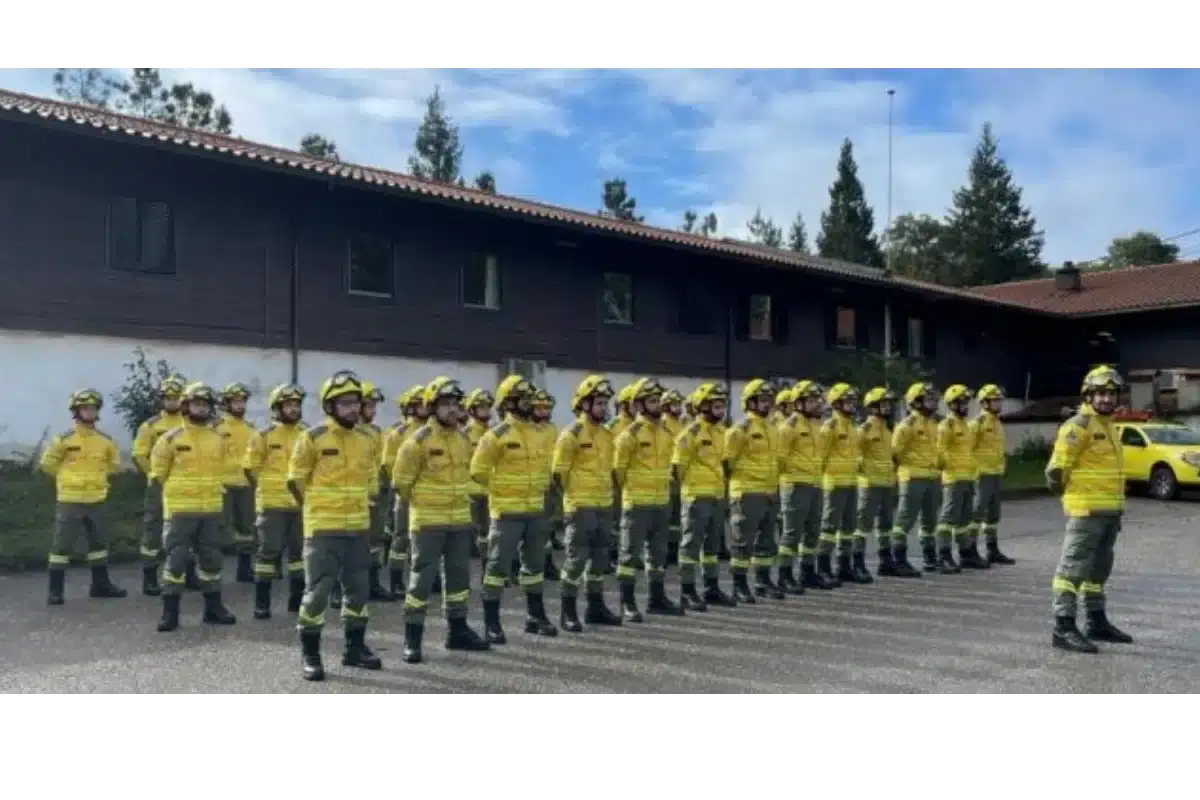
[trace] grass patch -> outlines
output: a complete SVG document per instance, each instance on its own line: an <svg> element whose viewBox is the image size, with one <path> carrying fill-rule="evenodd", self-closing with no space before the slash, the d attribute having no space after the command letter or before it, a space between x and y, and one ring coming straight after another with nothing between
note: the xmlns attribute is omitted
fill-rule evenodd
<svg viewBox="0 0 1200 800"><path fill-rule="evenodd" d="M53 479L22 464L0 461L0 569L5 571L45 568L53 529L55 495ZM106 514L110 559L115 562L132 560L137 557L140 540L144 479L134 472L122 472L113 478ZM77 546L76 559L82 563L86 543L81 541Z"/></svg>
<svg viewBox="0 0 1200 800"><path fill-rule="evenodd" d="M1041 488L1045 486L1045 461L1040 459L1036 460L1028 459L1010 459L1007 466L1007 471L1003 483L1003 488L1009 490L1023 490L1035 488Z"/></svg>

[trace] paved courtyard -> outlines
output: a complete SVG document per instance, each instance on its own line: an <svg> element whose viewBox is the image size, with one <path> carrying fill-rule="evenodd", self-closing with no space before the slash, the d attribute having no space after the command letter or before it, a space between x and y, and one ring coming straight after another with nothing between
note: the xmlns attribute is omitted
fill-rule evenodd
<svg viewBox="0 0 1200 800"><path fill-rule="evenodd" d="M210 629L199 623L200 597L186 596L184 627L171 636L155 632L159 603L135 594L136 568L114 569L117 580L132 591L128 600L87 601L85 571L71 572L66 606L47 609L43 574L0 576L0 690L7 692L859 692L1189 692L1200 690L1200 504L1132 500L1110 589L1110 616L1138 638L1135 646L1106 646L1099 656L1068 655L1051 649L1048 588L1058 549L1061 515L1055 501L1041 499L1010 502L1005 509L1005 548L1019 563L1013 567L912 581L896 580L674 619L649 618L647 624L548 639L529 638L520 631L521 603L513 594L505 619L512 644L485 654L448 653L441 648L443 622L432 619L427 634L426 663L415 667L400 663L402 620L397 604L373 607L370 639L386 663L381 673L350 672L339 666L340 626L332 613L326 647L330 680L317 686L300 681L293 623L276 598L276 618L265 623L252 620L250 586L229 587L227 603L240 620L232 629ZM557 614L556 586L548 606Z"/></svg>

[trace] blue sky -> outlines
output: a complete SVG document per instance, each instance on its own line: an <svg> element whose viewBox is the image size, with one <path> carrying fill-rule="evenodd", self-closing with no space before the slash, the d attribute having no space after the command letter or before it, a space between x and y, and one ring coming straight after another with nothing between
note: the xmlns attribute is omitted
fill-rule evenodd
<svg viewBox="0 0 1200 800"><path fill-rule="evenodd" d="M812 236L818 226L842 138L851 137L879 229L887 218L887 88L895 88L893 212L945 213L954 189L961 184L982 123L992 121L1001 147L1047 235L1046 259L1051 263L1100 257L1112 237L1146 227L1168 237L1200 225L1200 71L896 71L550 70L512 71L336 70L164 70L172 80L189 80L214 92L231 110L239 136L290 147L311 130L336 140L345 160L403 170L426 95L439 84L466 146L464 173L493 170L500 192L595 211L605 178L624 176L649 223L676 227L685 209L717 213L723 234L739 235L757 206L785 227L801 211ZM49 70L0 70L0 86L34 93L51 94ZM1184 256L1200 256L1200 234L1179 240Z"/></svg>

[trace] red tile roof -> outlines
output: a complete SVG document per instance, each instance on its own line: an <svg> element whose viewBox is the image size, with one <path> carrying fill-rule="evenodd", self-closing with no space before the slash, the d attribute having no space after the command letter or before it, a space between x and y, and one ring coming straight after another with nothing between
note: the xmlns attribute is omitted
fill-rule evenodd
<svg viewBox="0 0 1200 800"><path fill-rule="evenodd" d="M136 140L185 151L236 160L310 176L332 177L383 191L391 191L610 234L754 262L766 266L781 267L843 277L882 286L997 306L1024 307L1021 303L970 291L885 274L882 270L743 242L703 236L600 216L541 203L418 179L409 175L342 162L333 162L290 150L246 141L239 138L183 128L150 120L0 89L0 117L21 121L36 121L54 126L89 129L101 135L126 136Z"/></svg>
<svg viewBox="0 0 1200 800"><path fill-rule="evenodd" d="M978 295L997 300L1003 300L1050 313L1077 316L1099 315L1200 305L1200 260L1105 271L1082 270L1080 290L1058 290L1054 278L1014 282L971 289Z"/></svg>

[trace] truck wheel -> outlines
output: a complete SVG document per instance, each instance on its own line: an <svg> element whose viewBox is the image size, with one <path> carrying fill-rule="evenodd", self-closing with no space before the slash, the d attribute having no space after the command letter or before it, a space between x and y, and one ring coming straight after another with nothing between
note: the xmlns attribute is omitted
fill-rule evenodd
<svg viewBox="0 0 1200 800"><path fill-rule="evenodd" d="M1150 493L1156 500L1167 501L1176 499L1179 494L1178 483L1174 472L1169 466L1159 465L1152 470L1149 483Z"/></svg>

